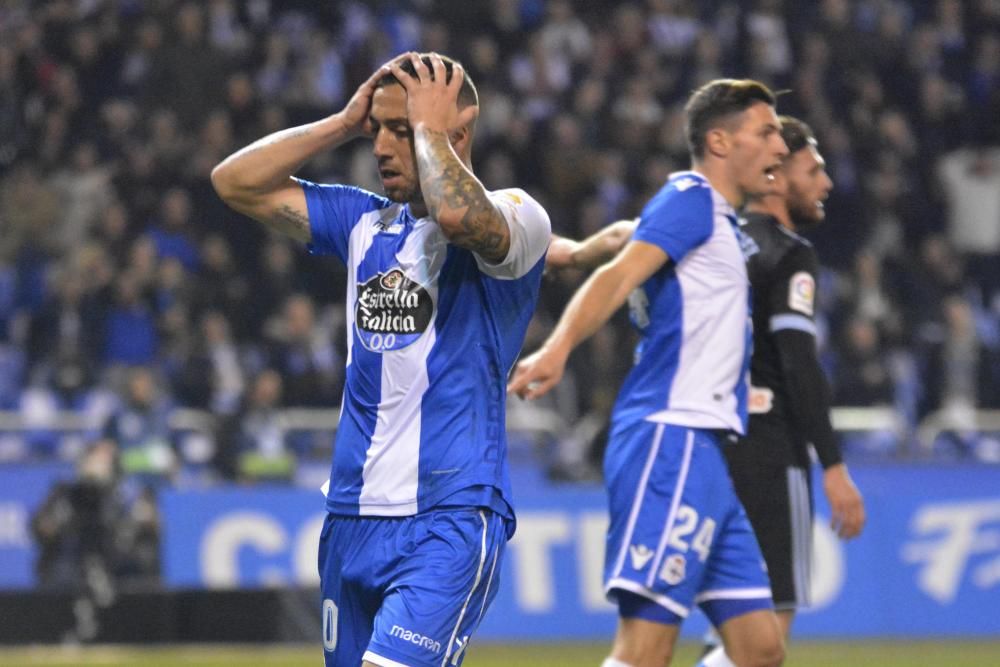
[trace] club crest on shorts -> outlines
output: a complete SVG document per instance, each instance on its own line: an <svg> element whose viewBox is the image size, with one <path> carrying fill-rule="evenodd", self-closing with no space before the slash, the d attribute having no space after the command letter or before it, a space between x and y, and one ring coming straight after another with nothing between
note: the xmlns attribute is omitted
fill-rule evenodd
<svg viewBox="0 0 1000 667"><path fill-rule="evenodd" d="M359 286L355 309L355 328L359 339L366 349L377 352L383 352L401 349L416 341L426 330L433 316L434 306L432 297L422 285L409 279L398 267L378 274Z"/></svg>
<svg viewBox="0 0 1000 667"><path fill-rule="evenodd" d="M666 558L659 572L659 578L668 584L673 585L679 584L686 577L686 561L683 555L677 554L673 554Z"/></svg>

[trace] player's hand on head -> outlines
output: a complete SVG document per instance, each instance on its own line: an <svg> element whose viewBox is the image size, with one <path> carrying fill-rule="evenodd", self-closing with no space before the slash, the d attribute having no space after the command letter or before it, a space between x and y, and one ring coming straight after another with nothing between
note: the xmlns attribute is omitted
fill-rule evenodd
<svg viewBox="0 0 1000 667"><path fill-rule="evenodd" d="M372 135L369 116L370 115L372 98L379 80L392 72L390 65L408 57L408 54L401 54L381 66L357 89L340 114L343 121L353 134L368 136Z"/></svg>
<svg viewBox="0 0 1000 667"><path fill-rule="evenodd" d="M560 356L550 349L544 347L518 363L508 385L508 393L513 393L524 399L534 399L543 396L560 381L565 369L565 358Z"/></svg>
<svg viewBox="0 0 1000 667"><path fill-rule="evenodd" d="M445 63L438 54L433 53L429 55L430 67L417 53L411 53L407 55L415 70L415 76L407 73L401 68L402 60L393 61L389 66L392 72L405 88L407 93L407 112L410 125L416 129L419 125L434 132L448 132L471 122L478 112L477 107L471 105L459 111L457 105L458 96L464 79L464 69L459 65L454 63L450 81L446 80L447 76Z"/></svg>
<svg viewBox="0 0 1000 667"><path fill-rule="evenodd" d="M841 539L851 539L857 536L862 532L866 519L864 503L860 493L850 476L845 465L841 463L831 467L824 471L824 491L831 507L831 526Z"/></svg>

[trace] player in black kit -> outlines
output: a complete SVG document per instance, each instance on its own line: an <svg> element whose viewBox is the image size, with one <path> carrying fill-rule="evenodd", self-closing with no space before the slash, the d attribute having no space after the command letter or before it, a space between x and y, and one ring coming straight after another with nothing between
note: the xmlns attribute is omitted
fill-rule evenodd
<svg viewBox="0 0 1000 667"><path fill-rule="evenodd" d="M780 170L774 173L774 192L748 203L742 228L759 249L749 260L748 270L753 292L754 347L751 365L750 422L747 436L726 449L731 475L760 543L768 566L775 606L787 637L797 606L809 604L813 509L810 482L810 446L814 449L823 469L823 487L831 508L833 528L843 540L858 536L865 522L864 503L843 462L829 417L830 391L817 357L814 313L818 268L817 254L811 244L796 233L825 219L824 202L833 186L809 126L795 118L781 117L782 135L790 151Z"/></svg>

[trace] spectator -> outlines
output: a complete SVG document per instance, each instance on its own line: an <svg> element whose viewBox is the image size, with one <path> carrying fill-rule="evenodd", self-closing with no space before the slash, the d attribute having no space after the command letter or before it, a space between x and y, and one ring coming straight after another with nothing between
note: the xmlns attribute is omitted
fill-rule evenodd
<svg viewBox="0 0 1000 667"><path fill-rule="evenodd" d="M281 318L276 323L271 337L269 355L269 365L279 373L282 379L284 404L296 406L329 406L338 404L343 381L342 372L343 362L332 342L330 332L317 321L315 304L311 298L300 293L289 297L284 304Z"/></svg>
<svg viewBox="0 0 1000 667"><path fill-rule="evenodd" d="M948 234L951 244L965 259L970 274L983 292L984 303L988 306L1000 286L1000 149L975 146L960 149L944 156L940 162L940 176L946 195L948 218Z"/></svg>
<svg viewBox="0 0 1000 667"><path fill-rule="evenodd" d="M892 405L894 397L891 370L887 355L883 349L878 330L874 323L856 316L848 322L845 328L843 350L838 360L833 383L835 390L834 404L838 405L867 407Z"/></svg>
<svg viewBox="0 0 1000 667"><path fill-rule="evenodd" d="M244 401L237 412L221 424L219 439L220 444L216 464L223 476L247 482L266 480L290 481L295 470L295 461L286 444L286 425L280 411L282 400L282 375L271 369L265 369L254 378Z"/></svg>
<svg viewBox="0 0 1000 667"><path fill-rule="evenodd" d="M136 475L152 481L167 479L176 472L177 461L168 420L171 405L169 400L164 396L153 372L145 367L137 366L126 371L124 393L121 404L104 425L102 439L113 443L120 454L121 471L126 475Z"/></svg>
<svg viewBox="0 0 1000 667"><path fill-rule="evenodd" d="M690 0L610 0L604 3L504 0L487 3L254 2L169 0L154 3L36 2L13 0L0 9L0 221L0 405L15 409L34 369L34 388L68 362L57 349L73 339L94 362L88 375L105 386L109 364L148 363L163 371L186 403L210 405L213 389L180 389L180 371L208 354L192 332L206 310L225 312L244 378L260 372L274 359L322 359L340 354L344 337L323 317L344 299L344 276L258 232L239 229L209 187L207 169L235 146L314 116L314 108L329 109L401 43L459 47L484 100L474 149L481 177L493 188L515 181L540 195L559 232L581 238L616 217L632 217L671 172L688 167L678 104L697 83L715 76L764 76L770 84L793 88L780 104L816 127L836 189L827 204L832 224L813 232L825 263L847 287L833 312L817 313L839 332L853 317L874 318L884 347L894 356L913 356L924 411L937 405L950 299L959 297L972 309L982 369L994 368L1000 322L1000 134L1000 13L995 2L822 0L816 7L776 0L701 3ZM366 148L348 147L304 167L303 178L379 185ZM284 304L294 294L310 295L315 343L287 343ZM583 411L605 403L619 376L610 368L596 381L584 375L568 401ZM282 360L276 367L286 378L283 402L291 406L310 397ZM558 282L549 283L538 317L552 317L558 305ZM620 344L624 324L616 323L598 346L605 351ZM975 407L998 401L980 373ZM340 379L334 375L317 384L335 405ZM846 336L831 338L831 355L851 356ZM79 285L61 285L72 274ZM862 247L872 258L855 259Z"/></svg>

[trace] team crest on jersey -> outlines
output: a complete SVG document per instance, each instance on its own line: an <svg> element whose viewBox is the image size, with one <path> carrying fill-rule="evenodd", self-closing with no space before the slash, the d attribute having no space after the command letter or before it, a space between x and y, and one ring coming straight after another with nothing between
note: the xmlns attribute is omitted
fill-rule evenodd
<svg viewBox="0 0 1000 667"><path fill-rule="evenodd" d="M395 268L386 272L377 274L359 287L355 311L355 323L358 336L365 348L378 352L396 350L407 346L419 338L428 327L434 310L432 298L424 287L406 277L400 269Z"/></svg>
<svg viewBox="0 0 1000 667"><path fill-rule="evenodd" d="M789 308L811 317L814 313L815 281L810 273L803 271L794 274L790 280L789 289Z"/></svg>

